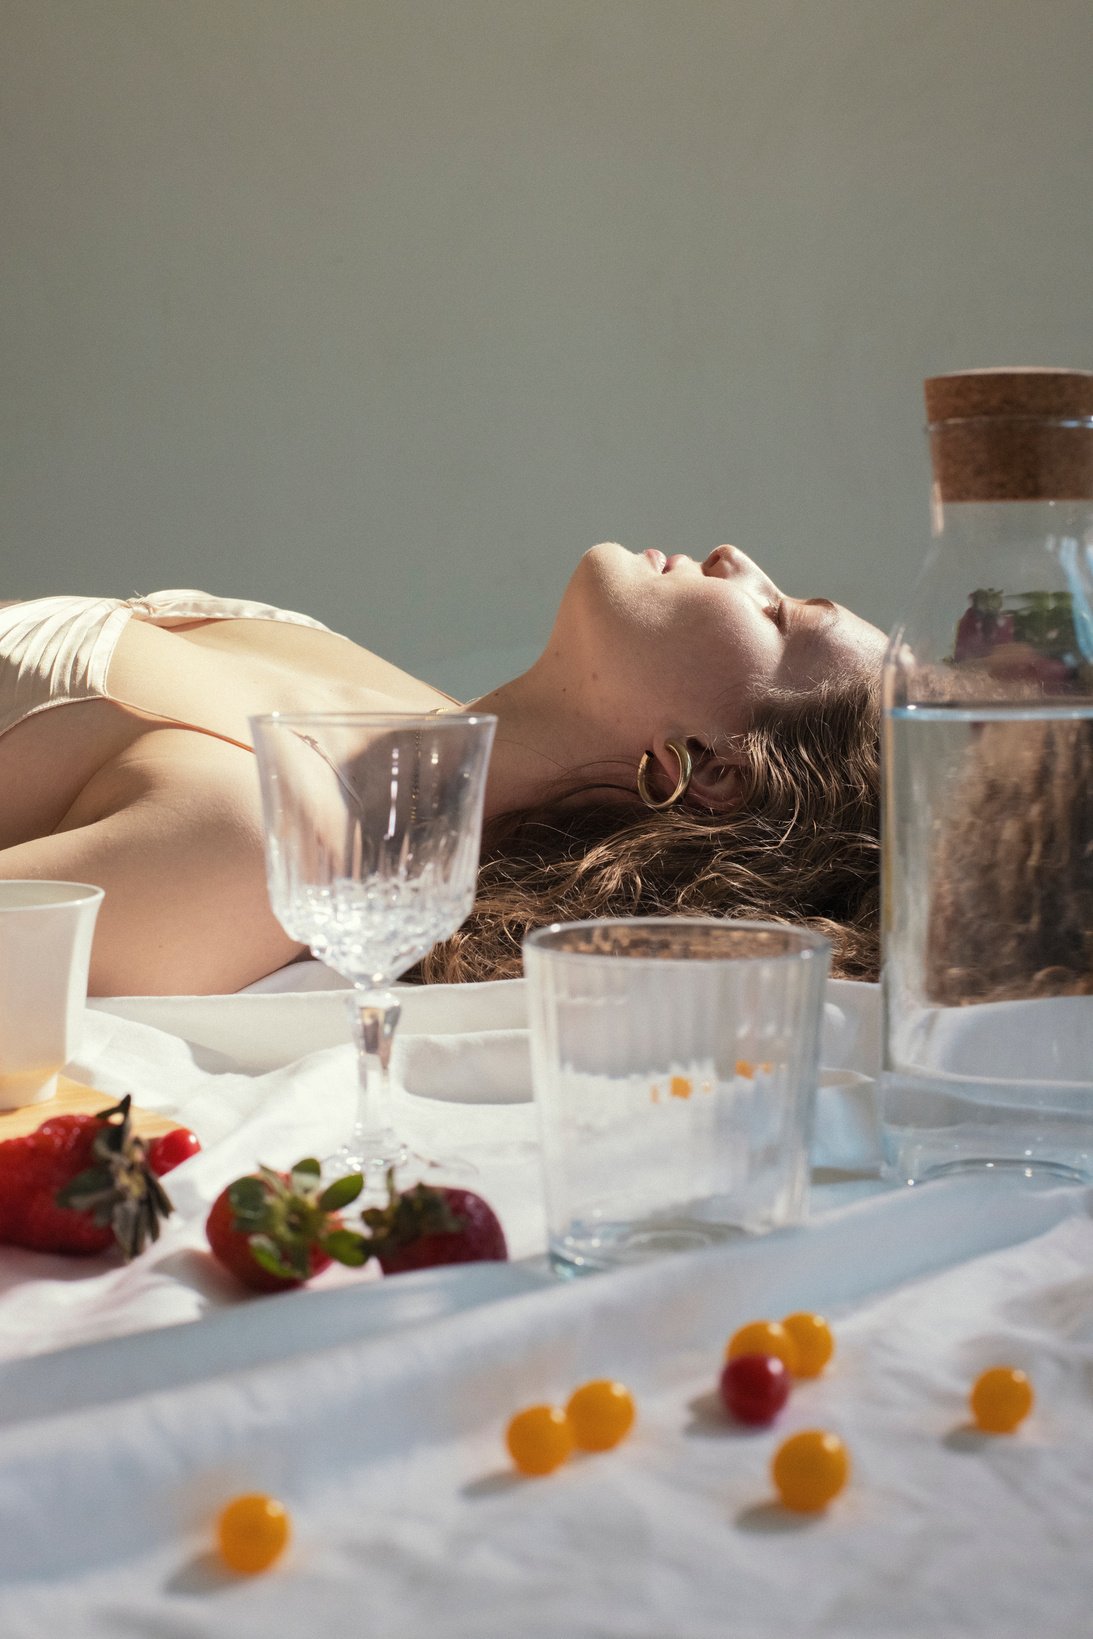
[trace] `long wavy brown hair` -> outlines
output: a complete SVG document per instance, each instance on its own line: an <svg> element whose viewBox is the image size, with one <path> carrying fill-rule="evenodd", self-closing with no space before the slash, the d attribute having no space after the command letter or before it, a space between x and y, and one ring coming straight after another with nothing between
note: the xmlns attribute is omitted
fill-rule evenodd
<svg viewBox="0 0 1093 1639"><path fill-rule="evenodd" d="M728 745L741 772L740 800L728 815L683 806L652 813L642 804L631 784L566 792L538 809L499 816L486 827L475 907L455 936L435 948L413 976L427 982L456 982L520 976L522 969L521 945L526 932L555 920L666 914L716 915L805 924L832 939L834 976L873 980L878 968L879 830L879 713L876 681L856 676L799 694L772 691L757 708L750 729Z"/></svg>

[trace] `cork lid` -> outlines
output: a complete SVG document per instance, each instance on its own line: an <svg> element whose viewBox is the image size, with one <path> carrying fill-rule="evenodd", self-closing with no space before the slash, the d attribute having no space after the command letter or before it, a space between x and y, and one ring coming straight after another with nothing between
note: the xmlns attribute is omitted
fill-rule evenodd
<svg viewBox="0 0 1093 1639"><path fill-rule="evenodd" d="M1093 500L1093 371L1046 368L1005 368L959 372L927 379L924 385L935 483L942 501Z"/></svg>
<svg viewBox="0 0 1093 1639"><path fill-rule="evenodd" d="M990 416L1032 416L1069 419L1093 417L1093 372L1069 369L1024 367L965 371L929 378L924 383L927 417L930 424L949 420Z"/></svg>

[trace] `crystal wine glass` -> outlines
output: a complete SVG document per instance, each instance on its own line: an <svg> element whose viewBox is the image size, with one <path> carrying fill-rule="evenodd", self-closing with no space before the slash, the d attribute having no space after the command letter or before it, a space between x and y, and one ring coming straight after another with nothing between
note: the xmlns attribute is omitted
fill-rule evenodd
<svg viewBox="0 0 1093 1639"><path fill-rule="evenodd" d="M350 1007L358 1051L359 1097L357 1120L349 1139L323 1166L330 1176L360 1171L370 1184L415 1159L392 1125L389 1062L401 1005L389 986L464 920L474 902L487 766L497 719L483 714L274 713L250 718L261 784L268 883L273 911L288 934L353 984Z"/></svg>

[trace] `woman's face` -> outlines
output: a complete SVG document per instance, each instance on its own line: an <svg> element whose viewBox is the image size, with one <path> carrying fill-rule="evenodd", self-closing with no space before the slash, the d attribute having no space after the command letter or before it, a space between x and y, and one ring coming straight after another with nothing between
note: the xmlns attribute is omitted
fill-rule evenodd
<svg viewBox="0 0 1093 1639"><path fill-rule="evenodd" d="M585 553L564 594L554 635L560 651L575 642L575 660L589 669L589 680L622 727L621 714L645 724L640 733L648 735L653 704L673 719L667 730L712 738L744 729L759 698L771 687L802 691L825 679L878 670L886 642L883 632L823 597L800 599L784 594L751 558L734 546L720 546L701 562L682 554L666 555L653 549L635 554L612 542Z"/></svg>

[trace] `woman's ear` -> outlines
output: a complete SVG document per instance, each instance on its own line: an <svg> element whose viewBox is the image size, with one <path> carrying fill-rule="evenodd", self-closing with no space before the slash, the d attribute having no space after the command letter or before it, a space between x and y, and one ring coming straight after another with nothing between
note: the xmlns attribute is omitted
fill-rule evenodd
<svg viewBox="0 0 1093 1639"><path fill-rule="evenodd" d="M743 778L742 761L739 754L723 750L715 750L698 739L692 739L687 742L692 759L692 774L684 802L718 813L729 813L739 805L743 796Z"/></svg>
<svg viewBox="0 0 1093 1639"><path fill-rule="evenodd" d="M688 806L718 813L727 813L739 805L744 793L740 754L722 750L715 750L698 737L680 737L676 743L684 743L691 759L691 774L679 806ZM654 750L657 764L656 789L663 785L665 797L672 790L680 774L680 762L674 750L665 740Z"/></svg>

